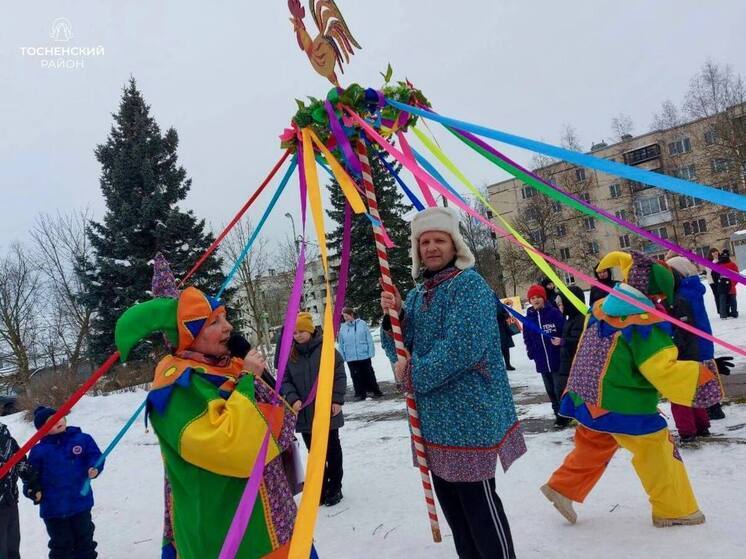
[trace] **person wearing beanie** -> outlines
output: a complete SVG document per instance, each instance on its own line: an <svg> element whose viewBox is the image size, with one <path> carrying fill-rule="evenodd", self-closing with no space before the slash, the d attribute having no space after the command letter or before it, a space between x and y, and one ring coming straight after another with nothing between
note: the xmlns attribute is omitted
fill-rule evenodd
<svg viewBox="0 0 746 559"><path fill-rule="evenodd" d="M558 428L564 428L570 421L559 416L559 404L564 388L559 372L560 368L560 353L561 337L565 321L564 316L557 306L547 304L547 293L544 286L536 284L529 287L527 295L530 306L526 313L526 320L535 324L537 328L523 328L523 336L528 358L534 362L537 373L541 374L546 392L550 400L555 418L554 424Z"/></svg>
<svg viewBox="0 0 746 559"><path fill-rule="evenodd" d="M611 289L619 282L613 280L611 270L608 269L598 270L594 267L593 272L597 280ZM607 296L608 292L595 285L591 287L589 301L589 306L592 308L595 302Z"/></svg>
<svg viewBox="0 0 746 559"><path fill-rule="evenodd" d="M545 290L545 304L550 306L557 307L557 298L559 294L553 281L553 280L547 277L541 278L540 284Z"/></svg>
<svg viewBox="0 0 746 559"><path fill-rule="evenodd" d="M92 490L81 496L81 491L86 479L94 479L103 471L104 463L97 464L102 453L93 438L78 427L67 426L66 417L61 417L48 432L30 451L28 461L30 466L37 475L37 479L29 483L24 482L24 495L40 506L39 513L45 524L49 538L50 557L74 557L84 559L94 559L98 556L94 536L95 528L91 513L94 503ZM34 426L39 429L48 423L57 410L40 405L34 412Z"/></svg>
<svg viewBox="0 0 746 559"><path fill-rule="evenodd" d="M460 232L458 213L451 208L432 207L418 213L411 222L412 277L420 283L408 293L404 304L398 293L381 293L381 307L386 314L382 326L382 345L390 361L395 362L396 381L416 400L427 462L432 476L435 493L450 527L458 556L512 559L515 554L509 523L496 489L495 474L499 458L504 471L526 451L502 357L495 295L483 278L473 269L474 258ZM396 309L400 315L405 346L410 358L397 360L388 309Z"/></svg>
<svg viewBox="0 0 746 559"><path fill-rule="evenodd" d="M375 348L368 324L358 316L354 309L346 306L342 311L343 322L340 327L337 339L339 352L349 368L356 400L362 401L366 399L368 392L372 393L374 398L379 398L383 395L378 385L372 363L372 358L375 354Z"/></svg>
<svg viewBox="0 0 746 559"><path fill-rule="evenodd" d="M322 330L315 327L310 313L300 312L297 317L295 330L293 334L294 341L280 392L298 415L296 432L300 433L306 446L310 451L315 405L312 393L320 372L322 351ZM345 424L342 408L346 391L347 381L343 359L339 351L335 352L331 416L323 483L320 502L328 506L334 506L342 500L343 456L338 430Z"/></svg>
<svg viewBox="0 0 746 559"><path fill-rule="evenodd" d="M574 524L578 518L572 503L582 503L603 474L608 464L620 446L631 452L633 465L651 504L653 525L657 527L701 524L706 520L697 503L682 460L664 417L657 411L661 394L673 403L704 409L721 399L721 387L713 371L698 360L681 360L671 337L673 333L670 323L643 309L660 308L674 300L675 279L669 267L640 253L611 252L600 261L598 269L621 268L623 281L614 288L614 293L596 302L592 309L579 343L560 408L560 414L578 420L573 449L541 489L542 493L569 522ZM617 293L633 299L639 306L617 297Z"/></svg>
<svg viewBox="0 0 746 559"><path fill-rule="evenodd" d="M218 556L268 429L270 434L258 498L235 558L287 557L297 509L285 471L281 454L293 445L296 413L262 378L266 366L263 357L254 349L243 357L232 356L228 345L233 329L222 302L193 287L187 287L176 297L159 297L133 306L123 313L115 326L115 340L122 361L126 361L137 344L155 332L164 332L173 350L157 364L147 399L146 414L158 438L171 493L172 506L168 509L173 539L162 548L163 558L198 559Z"/></svg>
<svg viewBox="0 0 746 559"><path fill-rule="evenodd" d="M18 481L19 477L24 483L24 494L32 498L40 491L38 484L38 475L24 455L18 462L0 481L0 557L11 559L20 559L20 532L18 502L19 496ZM0 464L4 464L19 450L19 446L5 424L0 423Z"/></svg>
<svg viewBox="0 0 746 559"><path fill-rule="evenodd" d="M721 319L734 318L738 317L736 290L737 283L732 281L727 276L720 275L718 280L719 310ZM718 263L725 268L737 273L739 272L737 264L732 261L730 257L730 250L724 249L719 254Z"/></svg>

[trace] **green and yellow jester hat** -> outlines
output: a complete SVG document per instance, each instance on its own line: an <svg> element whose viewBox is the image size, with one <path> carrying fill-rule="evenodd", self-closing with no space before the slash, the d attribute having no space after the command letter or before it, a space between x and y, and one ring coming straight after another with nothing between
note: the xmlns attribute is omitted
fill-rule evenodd
<svg viewBox="0 0 746 559"><path fill-rule="evenodd" d="M596 269L598 271L619 267L622 273L623 281L651 298L658 297L666 299L669 304L673 304L674 294L674 276L671 270L662 262L656 261L641 253L633 251L629 253L619 251L615 251L608 254L601 260Z"/></svg>
<svg viewBox="0 0 746 559"><path fill-rule="evenodd" d="M131 351L139 341L155 332L163 332L178 351L186 349L193 343L210 318L225 312L224 304L194 287L188 287L179 295L178 299L159 297L152 300L134 305L125 311L118 320L115 329L115 341L122 362L126 361Z"/></svg>

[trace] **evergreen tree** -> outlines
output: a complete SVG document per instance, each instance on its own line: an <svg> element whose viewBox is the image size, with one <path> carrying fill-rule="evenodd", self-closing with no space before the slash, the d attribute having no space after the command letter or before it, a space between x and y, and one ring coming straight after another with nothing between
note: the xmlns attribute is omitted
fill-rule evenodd
<svg viewBox="0 0 746 559"><path fill-rule="evenodd" d="M363 319L377 323L382 315L380 304L379 266L371 224L366 215L353 215L351 234L351 253L347 291L345 304L357 309ZM369 157L381 218L389 236L396 246L388 250L389 264L395 284L404 297L413 284L411 273L410 240L410 227L402 218L408 209L402 202L402 196L395 181L377 157L370 153ZM329 237L329 245L333 254L340 255L342 248L345 198L337 182L332 180L329 186L331 193L330 197L332 209L327 211L328 215L338 225Z"/></svg>
<svg viewBox="0 0 746 559"><path fill-rule="evenodd" d="M135 303L149 299L153 272L152 261L157 252L161 252L169 262L177 278L184 275L215 239L206 229L204 220L198 220L192 211L184 211L176 204L186 198L191 185L185 169L177 163L178 134L172 127L162 134L132 77L124 89L118 112L106 143L96 146L95 155L102 167L100 184L106 203L106 212L101 223L91 222L88 231L94 254L91 262L82 263L90 303L95 310L90 346L91 356L99 359L114 349L113 331L116 321L123 311ZM224 279L220 259L213 254L202 266L189 283L215 294Z"/></svg>

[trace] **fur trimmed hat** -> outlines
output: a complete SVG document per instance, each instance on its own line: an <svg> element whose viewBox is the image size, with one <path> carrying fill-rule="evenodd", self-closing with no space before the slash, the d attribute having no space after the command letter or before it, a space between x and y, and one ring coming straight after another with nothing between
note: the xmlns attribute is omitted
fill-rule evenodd
<svg viewBox="0 0 746 559"><path fill-rule="evenodd" d="M415 280L419 276L422 264L420 258L418 244L420 236L424 233L430 231L437 231L449 234L453 241L456 252L455 266L462 270L474 266L475 260L473 254L464 241L459 228L460 221L458 213L454 209L445 207L430 207L416 214L411 223L411 238L412 276Z"/></svg>
<svg viewBox="0 0 746 559"><path fill-rule="evenodd" d="M681 256L676 256L667 259L666 262L669 266L684 277L695 276L699 275L699 272L696 266L689 260Z"/></svg>

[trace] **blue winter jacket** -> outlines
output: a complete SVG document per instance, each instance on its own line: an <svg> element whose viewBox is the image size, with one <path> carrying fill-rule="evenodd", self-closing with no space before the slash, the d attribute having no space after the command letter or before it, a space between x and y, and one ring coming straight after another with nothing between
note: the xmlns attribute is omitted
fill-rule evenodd
<svg viewBox="0 0 746 559"><path fill-rule="evenodd" d="M496 319L496 299L483 278L470 268L428 292L423 284L410 291L404 304L403 332L405 346L411 351L411 377L430 469L436 475L449 481L479 481L494 477L498 454L505 471L525 450L500 349L499 329ZM383 324L382 345L391 361L397 360L393 339Z"/></svg>
<svg viewBox="0 0 746 559"><path fill-rule="evenodd" d="M342 323L337 337L338 341L339 351L345 362L364 360L373 357L375 353L374 342L368 326L366 322L359 318L349 322Z"/></svg>
<svg viewBox="0 0 746 559"><path fill-rule="evenodd" d="M550 339L528 328L524 328L523 335L529 359L534 361L538 373L557 373L560 368L560 346L553 345ZM526 318L537 325L547 334L561 338L565 320L563 314L554 306L546 305L537 312L532 306L527 310Z"/></svg>
<svg viewBox="0 0 746 559"><path fill-rule="evenodd" d="M29 455L29 462L35 469L42 494L40 506L40 516L44 519L66 517L90 510L94 503L92 490L83 497L80 493L85 481L88 477L88 469L94 466L101 453L93 438L78 427L67 427L65 432L55 435L48 435L32 448ZM99 472L103 470L103 464L98 468Z"/></svg>

